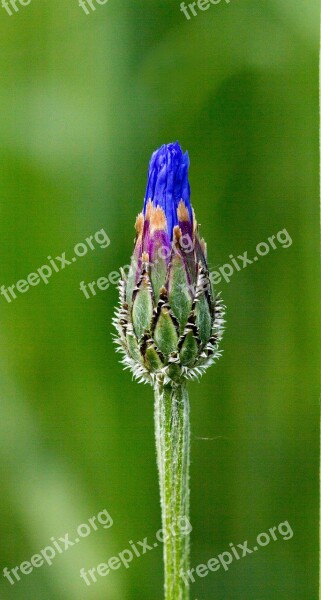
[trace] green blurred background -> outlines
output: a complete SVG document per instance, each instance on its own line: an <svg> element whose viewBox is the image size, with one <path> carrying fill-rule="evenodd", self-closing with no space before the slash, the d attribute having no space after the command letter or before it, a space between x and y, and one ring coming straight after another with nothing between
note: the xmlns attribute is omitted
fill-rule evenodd
<svg viewBox="0 0 321 600"><path fill-rule="evenodd" d="M190 153L192 198L213 269L246 250L253 255L256 245L286 227L294 243L287 249L280 247L219 286L228 312L222 359L196 384L190 384L192 435L192 566L228 549L228 543L254 542L256 535L287 519L295 533L291 540L275 542L249 557L194 583L190 600L317 600L318 495L318 349L319 345L318 256L319 221L318 200L318 3L281 0L233 0L218 5L188 21L179 10L179 1L112 0L86 15L76 1L33 1L11 16L0 10L1 80L1 285L10 286L48 261L46 256L73 255L73 246L103 227L112 243L104 250L99 247L52 277L48 285L41 284L9 303L0 295L1 325L1 395L0 450L2 491L0 501L0 570L17 566L67 531L72 537L78 525L107 507L115 523L111 529L100 528L49 565L35 570L12 587L1 574L0 595L3 600L162 600L162 549L158 548L87 588L79 576L79 568L90 569L128 546L128 540L152 539L161 523L154 446L152 390L132 382L130 374L121 370L111 337L111 321L118 294L114 286L87 300L79 289L79 281L92 282L127 263L132 250L134 220L142 205L149 154L162 143L178 140Z"/></svg>

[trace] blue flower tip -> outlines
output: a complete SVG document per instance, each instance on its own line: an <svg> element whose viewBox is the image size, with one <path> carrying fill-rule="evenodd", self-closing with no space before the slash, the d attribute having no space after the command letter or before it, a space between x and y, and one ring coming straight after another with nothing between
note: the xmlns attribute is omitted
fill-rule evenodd
<svg viewBox="0 0 321 600"><path fill-rule="evenodd" d="M192 222L192 210L190 200L190 187L188 179L188 172L190 163L188 152L183 153L182 149L178 141L163 145L153 153L149 165L148 178L145 197L144 208L144 215L146 212L146 208L148 200L152 200L154 206L161 206L165 213L169 232L172 232L173 227L178 224L177 209L180 200L183 200L189 213Z"/></svg>

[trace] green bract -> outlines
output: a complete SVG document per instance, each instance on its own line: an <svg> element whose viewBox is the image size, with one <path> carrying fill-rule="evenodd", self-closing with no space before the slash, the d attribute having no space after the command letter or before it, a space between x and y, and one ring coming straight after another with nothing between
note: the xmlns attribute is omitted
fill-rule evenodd
<svg viewBox="0 0 321 600"><path fill-rule="evenodd" d="M193 236L193 248L187 253L182 244L182 236L178 230L171 246L170 256L164 270L164 260L150 262L149 257L145 251L138 261L134 255L128 277L123 271L120 283L120 305L117 309L114 321L118 334L116 341L123 356L123 363L132 370L135 377L143 381L153 384L157 375L163 375L167 379L191 379L199 376L219 356L218 345L222 334L223 314L221 301L216 297L212 288L204 254L198 262L195 248L206 247L199 240L195 229ZM141 237L143 229L141 225L137 232L136 245L142 245ZM194 279L190 278L191 264L195 273ZM133 284L138 271L137 283Z"/></svg>

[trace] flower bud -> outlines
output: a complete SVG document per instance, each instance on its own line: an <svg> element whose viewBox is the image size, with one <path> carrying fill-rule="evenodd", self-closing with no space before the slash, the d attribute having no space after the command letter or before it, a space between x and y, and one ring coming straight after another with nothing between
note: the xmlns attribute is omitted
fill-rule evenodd
<svg viewBox="0 0 321 600"><path fill-rule="evenodd" d="M175 381L197 377L219 356L218 345L222 335L223 309L221 302L215 295L209 277L206 255L206 244L199 236L197 224L190 200L190 188L188 178L189 160L187 151L184 155L178 142L163 146L152 154L149 166L148 179L143 211L137 216L135 245L128 277L123 272L120 284L120 303L113 321L118 333L115 341L123 355L123 362L140 381L153 383L159 375Z"/></svg>

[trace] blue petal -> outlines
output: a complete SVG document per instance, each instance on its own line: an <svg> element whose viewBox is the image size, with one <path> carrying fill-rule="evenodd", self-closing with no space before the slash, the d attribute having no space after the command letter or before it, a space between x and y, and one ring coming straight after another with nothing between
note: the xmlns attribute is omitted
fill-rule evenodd
<svg viewBox="0 0 321 600"><path fill-rule="evenodd" d="M149 164L148 179L144 204L144 215L146 212L146 207L148 200L152 200L154 206L158 205L162 207L166 216L168 227L168 233L172 238L173 227L178 224L177 209L179 203L182 198L188 210L191 221L192 223L192 210L190 200L190 187L188 179L189 159L187 151L184 155L178 142L161 146L158 150L153 153Z"/></svg>

